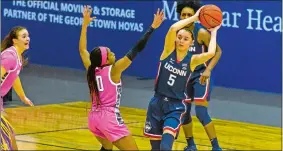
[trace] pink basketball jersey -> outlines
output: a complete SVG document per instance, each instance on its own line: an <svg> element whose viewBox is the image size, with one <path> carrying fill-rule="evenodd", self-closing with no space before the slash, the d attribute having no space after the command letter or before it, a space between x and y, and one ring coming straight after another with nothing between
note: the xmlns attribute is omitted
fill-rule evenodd
<svg viewBox="0 0 283 151"><path fill-rule="evenodd" d="M121 95L122 89L122 83L115 84L111 79L111 74L110 76L112 65L111 66L107 66L100 69L97 68L95 72L96 72L96 80L98 88L100 101L100 106L103 107L112 107L119 108L120 104ZM96 107L96 102L94 101L92 105L93 109L97 108ZM93 100L95 100L94 96L93 95Z"/></svg>
<svg viewBox="0 0 283 151"><path fill-rule="evenodd" d="M18 76L22 68L22 64L20 59L17 54L16 48L12 46L1 52L1 65L6 71L6 73L3 78L2 76L1 83L1 87L0 91L1 95L1 111L3 106L3 101L2 97L5 96L12 87L15 80Z"/></svg>

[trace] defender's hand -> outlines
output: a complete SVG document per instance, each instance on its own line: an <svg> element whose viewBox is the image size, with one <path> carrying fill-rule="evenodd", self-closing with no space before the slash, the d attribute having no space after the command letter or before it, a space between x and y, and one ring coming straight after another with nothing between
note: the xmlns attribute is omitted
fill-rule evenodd
<svg viewBox="0 0 283 151"><path fill-rule="evenodd" d="M90 17L92 13L92 8L89 6L84 6L83 13L83 25L87 26L90 22L94 20L96 17Z"/></svg>
<svg viewBox="0 0 283 151"><path fill-rule="evenodd" d="M154 28L155 29L159 27L164 20L164 11L162 10L160 11L159 7L157 11L155 15L154 13L154 19L152 25L151 24L152 28Z"/></svg>

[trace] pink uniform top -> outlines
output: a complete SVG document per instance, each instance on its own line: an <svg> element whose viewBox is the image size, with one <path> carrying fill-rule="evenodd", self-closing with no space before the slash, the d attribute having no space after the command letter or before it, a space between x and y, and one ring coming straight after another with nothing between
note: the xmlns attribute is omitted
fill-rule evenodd
<svg viewBox="0 0 283 151"><path fill-rule="evenodd" d="M12 46L1 52L1 65L6 71L6 73L3 78L2 76L1 83L1 102L0 106L1 112L3 109L3 96L5 96L12 87L15 80L18 76L22 68L22 64L20 59L17 54L16 48L13 46Z"/></svg>
<svg viewBox="0 0 283 151"><path fill-rule="evenodd" d="M122 90L122 86L121 82L117 84L114 83L111 79L111 74L110 76L112 65L111 66L107 66L100 69L97 68L95 72L96 72L96 80L98 88L100 101L100 107L113 107L117 109L119 108L120 104L121 94ZM97 108L96 102L95 101L93 101L92 106L93 109ZM94 100L95 100L94 96L93 95L93 100Z"/></svg>

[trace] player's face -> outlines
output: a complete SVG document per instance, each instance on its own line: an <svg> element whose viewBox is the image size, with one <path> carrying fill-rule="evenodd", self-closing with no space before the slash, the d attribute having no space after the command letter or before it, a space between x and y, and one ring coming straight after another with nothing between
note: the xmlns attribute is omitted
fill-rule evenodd
<svg viewBox="0 0 283 151"><path fill-rule="evenodd" d="M25 50L29 49L30 38L29 35L28 31L25 29L23 29L19 31L18 30L17 37L18 35L17 39L13 39L13 41L14 45L21 49L21 50Z"/></svg>
<svg viewBox="0 0 283 151"><path fill-rule="evenodd" d="M115 58L116 60L115 55L108 47L107 49L107 53L108 51L107 56L107 64L111 65L115 63Z"/></svg>
<svg viewBox="0 0 283 151"><path fill-rule="evenodd" d="M183 8L180 15L180 19L182 20L190 17L194 15L195 13L193 9L189 7L184 7L186 8Z"/></svg>
<svg viewBox="0 0 283 151"><path fill-rule="evenodd" d="M177 33L176 41L175 39L176 47L176 49L179 51L185 51L189 50L189 48L193 41L191 33L183 29L181 30Z"/></svg>
<svg viewBox="0 0 283 151"><path fill-rule="evenodd" d="M189 7L184 7L186 8L183 8L180 15L180 19L182 20L190 17L194 15L195 13L193 9ZM192 24L187 25L189 26Z"/></svg>

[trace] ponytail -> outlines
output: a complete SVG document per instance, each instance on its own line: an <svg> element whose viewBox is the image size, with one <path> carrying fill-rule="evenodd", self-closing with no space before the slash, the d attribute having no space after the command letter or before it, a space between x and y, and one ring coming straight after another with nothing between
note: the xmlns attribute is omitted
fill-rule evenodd
<svg viewBox="0 0 283 151"><path fill-rule="evenodd" d="M12 38L11 38L10 34L8 34L1 43L1 52L2 52L8 48L12 46L13 46Z"/></svg>
<svg viewBox="0 0 283 151"><path fill-rule="evenodd" d="M102 57L101 52L99 47L95 47L90 54L90 58L91 64L88 69L87 74L87 80L89 88L90 94L92 101L92 103L96 103L96 105L98 105L100 104L100 100L98 87L96 79L96 68L99 67L97 68L101 67ZM94 102L95 101L97 102Z"/></svg>
<svg viewBox="0 0 283 151"><path fill-rule="evenodd" d="M91 100L92 98L92 102L93 104L95 100L96 101L96 105L99 105L100 103L99 93L97 84L95 70L96 70L96 66L92 64L91 64L88 69L87 74L87 79L90 92Z"/></svg>

